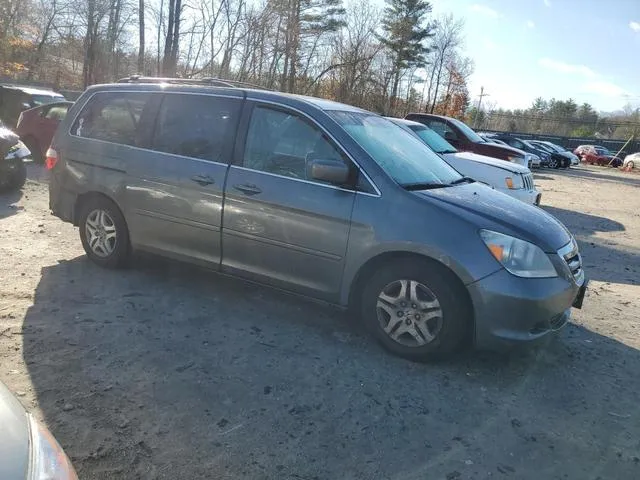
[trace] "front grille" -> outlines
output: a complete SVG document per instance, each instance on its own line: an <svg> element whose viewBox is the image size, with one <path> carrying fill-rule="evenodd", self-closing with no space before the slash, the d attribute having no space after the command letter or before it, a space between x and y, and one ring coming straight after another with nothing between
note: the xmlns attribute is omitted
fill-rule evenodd
<svg viewBox="0 0 640 480"><path fill-rule="evenodd" d="M534 183L533 176L531 173L527 173L522 175L524 189L528 191L530 191L534 190Z"/></svg>
<svg viewBox="0 0 640 480"><path fill-rule="evenodd" d="M577 284L581 286L584 281L584 272L582 266L582 261L576 241L572 238L571 242L557 252L567 265Z"/></svg>

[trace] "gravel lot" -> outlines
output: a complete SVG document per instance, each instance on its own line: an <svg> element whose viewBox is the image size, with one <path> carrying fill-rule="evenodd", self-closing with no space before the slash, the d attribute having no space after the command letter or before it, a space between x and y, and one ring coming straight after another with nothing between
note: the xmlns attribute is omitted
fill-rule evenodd
<svg viewBox="0 0 640 480"><path fill-rule="evenodd" d="M197 479L201 478L372 479L640 479L640 176L596 167L581 167L566 171L542 170L536 174L545 208L560 218L577 236L591 283L583 310L576 311L572 323L543 347L506 356L472 353L444 363L414 364L385 354L345 313L275 291L151 257L139 257L130 271L105 271L87 262L75 229L48 214L48 193L40 168L34 167L23 193L0 196L0 377L50 428L72 459L81 479Z"/></svg>

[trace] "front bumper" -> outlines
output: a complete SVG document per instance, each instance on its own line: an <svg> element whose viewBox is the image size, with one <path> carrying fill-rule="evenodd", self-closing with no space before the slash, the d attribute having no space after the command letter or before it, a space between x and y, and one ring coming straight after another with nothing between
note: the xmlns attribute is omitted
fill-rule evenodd
<svg viewBox="0 0 640 480"><path fill-rule="evenodd" d="M580 287L570 280L561 276L553 278L533 279L520 278L512 275L503 269L468 286L475 314L475 344L478 349L502 350L521 344L532 343L561 328L569 321L571 308L579 294Z"/></svg>
<svg viewBox="0 0 640 480"><path fill-rule="evenodd" d="M541 193L536 190L516 189L505 189L500 191L525 203L533 205L539 205L541 198Z"/></svg>

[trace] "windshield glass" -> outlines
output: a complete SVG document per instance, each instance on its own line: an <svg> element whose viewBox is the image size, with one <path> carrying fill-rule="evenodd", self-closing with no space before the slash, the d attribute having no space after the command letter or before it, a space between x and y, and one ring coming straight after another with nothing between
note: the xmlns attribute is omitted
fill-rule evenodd
<svg viewBox="0 0 640 480"><path fill-rule="evenodd" d="M455 125L462 131L464 135L466 135L471 142L476 143L485 143L487 142L472 129L464 123L458 120L453 118L449 118L450 122Z"/></svg>
<svg viewBox="0 0 640 480"><path fill-rule="evenodd" d="M446 163L429 148L417 138L396 124L377 115L367 112L327 111L372 158L381 168L399 184L405 186L415 184L450 184L462 178L460 174Z"/></svg>
<svg viewBox="0 0 640 480"><path fill-rule="evenodd" d="M441 154L452 153L456 153L458 150L437 133L433 130L425 126L413 125L407 125L411 130L433 150L437 153Z"/></svg>
<svg viewBox="0 0 640 480"><path fill-rule="evenodd" d="M603 147L595 147L595 149L598 154L605 155L609 155L610 153L611 152L607 149Z"/></svg>
<svg viewBox="0 0 640 480"><path fill-rule="evenodd" d="M546 152L550 153L554 153L552 149L547 145L537 142L530 142L528 143L533 143L533 146Z"/></svg>

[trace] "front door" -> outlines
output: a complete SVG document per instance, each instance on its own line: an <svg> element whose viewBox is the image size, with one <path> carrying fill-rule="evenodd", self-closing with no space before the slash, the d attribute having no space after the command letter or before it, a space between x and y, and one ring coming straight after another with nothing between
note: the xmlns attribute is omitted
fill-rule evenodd
<svg viewBox="0 0 640 480"><path fill-rule="evenodd" d="M246 110L250 116L245 139L238 142L237 164L230 167L226 183L222 240L223 254L222 265L224 270L293 290L332 300L339 293L355 194L353 189L335 186L313 180L308 173L309 162L315 158L350 162L320 128L306 117L285 109L258 104Z"/></svg>
<svg viewBox="0 0 640 480"><path fill-rule="evenodd" d="M192 261L214 267L219 267L223 189L243 100L239 94L234 92L226 96L173 93L166 93L160 104L149 150L138 150L128 163L127 176L127 205L132 241L134 245L173 257Z"/></svg>

